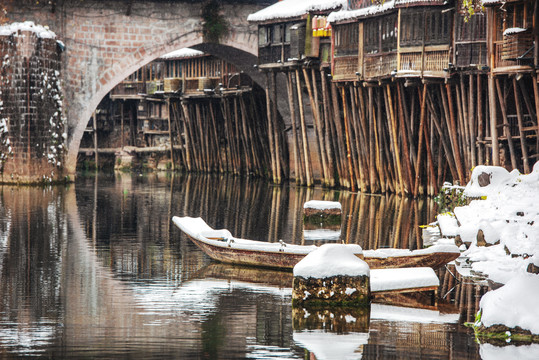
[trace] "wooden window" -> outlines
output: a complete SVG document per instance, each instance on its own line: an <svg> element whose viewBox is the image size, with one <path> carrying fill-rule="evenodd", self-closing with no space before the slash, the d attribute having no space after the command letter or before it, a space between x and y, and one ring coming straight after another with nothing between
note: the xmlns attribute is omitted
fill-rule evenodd
<svg viewBox="0 0 539 360"><path fill-rule="evenodd" d="M380 19L381 21L381 28L382 32L381 35L381 52L391 52L397 50L397 43L398 25L397 14L392 15Z"/></svg>
<svg viewBox="0 0 539 360"><path fill-rule="evenodd" d="M286 25L285 23L285 28L284 39L285 43L290 43L291 37L291 27L295 24L291 23L287 23Z"/></svg>
<svg viewBox="0 0 539 360"><path fill-rule="evenodd" d="M260 26L258 30L259 30L259 46L265 46L269 43L270 39L269 32L270 34L270 28L265 26Z"/></svg>
<svg viewBox="0 0 539 360"><path fill-rule="evenodd" d="M274 25L272 29L272 44L281 44L283 41L283 33L282 24L276 24L278 25Z"/></svg>
<svg viewBox="0 0 539 360"><path fill-rule="evenodd" d="M365 36L364 43L364 48L365 53L370 54L374 54L379 52L380 45L379 42L379 37L380 33L379 28L379 23L378 19L372 19L365 22L364 29Z"/></svg>
<svg viewBox="0 0 539 360"><path fill-rule="evenodd" d="M359 25L356 23L351 23L349 24L337 25L334 27L335 35L335 49L334 56L349 56L358 54L359 38Z"/></svg>

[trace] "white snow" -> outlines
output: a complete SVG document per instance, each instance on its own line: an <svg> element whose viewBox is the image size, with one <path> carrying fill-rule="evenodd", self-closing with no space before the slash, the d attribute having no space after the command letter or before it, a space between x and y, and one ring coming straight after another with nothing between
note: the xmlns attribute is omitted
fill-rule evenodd
<svg viewBox="0 0 539 360"><path fill-rule="evenodd" d="M431 254L437 252L450 252L459 253L460 251L457 246L452 243L446 243L442 241L437 244L427 248L415 250L388 248L382 248L374 250L364 250L363 253L365 257L374 258L385 258L399 256L399 257L406 256L410 256Z"/></svg>
<svg viewBox="0 0 539 360"><path fill-rule="evenodd" d="M420 309L373 303L371 305L371 313L370 317L371 321L375 320L379 320L401 322L424 323L458 323L460 314L458 312L442 314L437 310Z"/></svg>
<svg viewBox="0 0 539 360"><path fill-rule="evenodd" d="M443 214L438 214L437 219L438 225L440 229L441 235L447 237L454 237L457 235L458 227L458 223L454 215L450 213L445 213Z"/></svg>
<svg viewBox="0 0 539 360"><path fill-rule="evenodd" d="M530 360L535 360L539 359L539 344L521 345L516 346L514 345L497 346L487 343L481 343L479 352L481 359L486 360L505 360L509 359Z"/></svg>
<svg viewBox="0 0 539 360"><path fill-rule="evenodd" d="M500 167L488 166L477 166L472 173L472 178L466 187L465 192L466 196L480 197L484 200L473 200L469 205L455 208L454 214L461 226L455 231L461 236L463 241L471 243L471 247L462 254L471 260L472 270L477 273L482 273L493 281L505 283L518 274L526 271L526 267L531 260L527 258L539 253L539 195L539 163L536 163L531 174L524 175L515 170L510 172ZM494 246L484 247L478 247L476 242L479 229L483 232L486 242ZM480 175L484 178L488 177L491 183L486 186L480 187L478 179ZM513 257L507 255L506 250L510 251Z"/></svg>
<svg viewBox="0 0 539 360"><path fill-rule="evenodd" d="M503 33L504 36L512 35L527 31L527 29L526 28L514 27L512 28L507 28Z"/></svg>
<svg viewBox="0 0 539 360"><path fill-rule="evenodd" d="M439 280L432 268L428 267L420 267L416 268L384 269L375 269L371 270L371 292L397 290L435 286L439 286Z"/></svg>
<svg viewBox="0 0 539 360"><path fill-rule="evenodd" d="M28 31L36 33L37 37L42 38L47 38L52 39L56 38L56 34L48 29L48 27L34 24L34 22L30 21L26 21L24 22L17 22L5 25L0 26L0 36L9 36L15 34L19 31Z"/></svg>
<svg viewBox="0 0 539 360"><path fill-rule="evenodd" d="M183 48L168 53L160 57L160 59L164 59L168 60L173 59L178 59L194 57L200 56L204 55L204 52L195 49L187 48Z"/></svg>
<svg viewBox="0 0 539 360"><path fill-rule="evenodd" d="M305 278L324 278L341 275L346 276L361 276L365 275L369 276L369 267L366 262L357 257L355 254L361 254L362 250L360 246L355 244L324 244L309 254L294 266L293 272L294 276L299 276Z"/></svg>
<svg viewBox="0 0 539 360"><path fill-rule="evenodd" d="M395 8L395 0L388 0L380 4L375 4L375 5L359 9L352 10L344 9L330 13L327 20L330 23L355 19L369 16L378 15L391 10Z"/></svg>
<svg viewBox="0 0 539 360"><path fill-rule="evenodd" d="M312 200L304 203L304 209L326 210L335 209L341 209L341 205L340 202L326 201L316 200Z"/></svg>
<svg viewBox="0 0 539 360"><path fill-rule="evenodd" d="M334 359L338 360L357 359L361 359L362 355L362 346L368 343L369 333L360 333L354 332L343 334L331 333L324 330L309 330L311 331L293 332L293 341L299 346L308 350L313 353L318 360L325 360Z"/></svg>
<svg viewBox="0 0 539 360"><path fill-rule="evenodd" d="M539 295L539 275L524 273L513 278L502 287L496 290L487 293L481 298L480 306L482 314L481 321L487 327L498 324L502 324L512 328L517 327L528 330L535 334L539 334L539 306L537 306Z"/></svg>
<svg viewBox="0 0 539 360"><path fill-rule="evenodd" d="M285 19L298 17L314 11L328 11L340 8L347 5L347 0L283 0L274 4L248 16L247 21L260 22L278 19Z"/></svg>

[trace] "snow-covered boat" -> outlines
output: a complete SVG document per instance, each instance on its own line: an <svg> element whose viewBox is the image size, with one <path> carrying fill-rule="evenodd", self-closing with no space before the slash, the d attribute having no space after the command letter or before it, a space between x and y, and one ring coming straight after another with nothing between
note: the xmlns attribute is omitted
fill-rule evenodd
<svg viewBox="0 0 539 360"><path fill-rule="evenodd" d="M227 263L290 269L309 253L318 247L314 245L298 245L286 243L282 241L274 243L236 238L226 229L214 230L202 218L182 217L173 216L172 220L174 224L188 236L200 249L213 259L222 262ZM435 269L443 266L460 255L459 249L454 245L434 245L428 248L410 251L406 249L391 249L365 250L360 254L356 254L367 262L371 269L392 268L427 267Z"/></svg>

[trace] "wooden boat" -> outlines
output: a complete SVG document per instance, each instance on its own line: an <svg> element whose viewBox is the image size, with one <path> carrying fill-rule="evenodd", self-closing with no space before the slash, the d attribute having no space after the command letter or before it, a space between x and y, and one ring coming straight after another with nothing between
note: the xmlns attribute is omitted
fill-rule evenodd
<svg viewBox="0 0 539 360"><path fill-rule="evenodd" d="M173 216L172 220L174 224L188 236L200 249L213 259L221 262L228 263L286 269L291 269L309 253L318 248L314 245L301 245L289 244L282 241L274 243L235 238L227 229L214 230L202 218L182 217ZM457 258L461 253L455 245L435 245L428 248L410 251L406 249L389 249L367 250L355 255L364 259L369 265L371 269L388 268L429 267L436 269Z"/></svg>

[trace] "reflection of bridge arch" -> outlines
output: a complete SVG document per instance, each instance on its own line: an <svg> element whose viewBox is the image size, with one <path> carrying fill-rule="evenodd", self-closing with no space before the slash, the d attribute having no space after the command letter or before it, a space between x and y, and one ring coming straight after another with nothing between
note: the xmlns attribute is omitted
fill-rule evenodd
<svg viewBox="0 0 539 360"><path fill-rule="evenodd" d="M66 102L68 125L68 158L66 164L68 173L74 173L79 145L86 125L92 113L103 97L127 76L144 65L164 54L176 49L194 46L202 42L202 27L201 10L206 2L190 1L145 1L141 0L104 2L100 1L89 1L67 0L53 6L39 4L34 6L18 5L9 14L9 21L24 21L29 20L46 25L57 34L57 38L65 43L65 51L62 58L63 64L64 93ZM243 2L239 5L232 1L222 5L222 15L228 20L230 31L220 46L213 49L221 49L221 56L248 73L253 74L257 51L257 36L256 25L247 23L247 16L263 7L253 0L251 4Z"/></svg>

